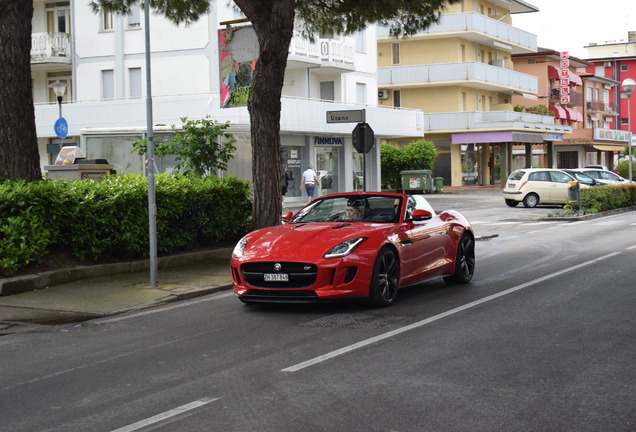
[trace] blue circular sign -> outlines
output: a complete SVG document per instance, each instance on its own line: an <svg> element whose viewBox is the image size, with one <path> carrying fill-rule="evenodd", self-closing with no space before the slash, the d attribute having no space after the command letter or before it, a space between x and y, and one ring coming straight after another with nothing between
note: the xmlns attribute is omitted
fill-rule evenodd
<svg viewBox="0 0 636 432"><path fill-rule="evenodd" d="M60 138L63 139L68 135L68 125L66 120L62 117L60 117L55 123L54 127L56 135Z"/></svg>

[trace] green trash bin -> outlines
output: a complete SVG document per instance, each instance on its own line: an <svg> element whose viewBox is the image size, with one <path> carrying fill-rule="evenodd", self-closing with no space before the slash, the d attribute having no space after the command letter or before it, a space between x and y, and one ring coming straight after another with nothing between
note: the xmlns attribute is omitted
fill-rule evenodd
<svg viewBox="0 0 636 432"><path fill-rule="evenodd" d="M442 193L443 185L443 177L436 177L434 178L435 188L435 193Z"/></svg>
<svg viewBox="0 0 636 432"><path fill-rule="evenodd" d="M416 193L420 192L429 193L432 191L432 170L406 170L400 172L402 183L402 190L406 193Z"/></svg>

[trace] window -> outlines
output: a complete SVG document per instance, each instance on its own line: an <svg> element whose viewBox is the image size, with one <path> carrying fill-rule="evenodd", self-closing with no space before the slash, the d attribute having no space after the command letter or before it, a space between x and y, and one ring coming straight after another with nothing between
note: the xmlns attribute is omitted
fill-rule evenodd
<svg viewBox="0 0 636 432"><path fill-rule="evenodd" d="M102 10L101 13L101 26L100 30L103 31L112 31L114 27L113 20L113 13L109 11L106 11Z"/></svg>
<svg viewBox="0 0 636 432"><path fill-rule="evenodd" d="M462 112L465 112L467 107L466 105L467 99L467 94L464 92L462 92L461 95L461 99L460 104L461 102L461 107L460 107Z"/></svg>
<svg viewBox="0 0 636 432"><path fill-rule="evenodd" d="M102 100L114 99L114 70L101 70Z"/></svg>
<svg viewBox="0 0 636 432"><path fill-rule="evenodd" d="M365 37L366 35L364 31L360 31L356 33L355 34L355 48L356 52L365 53L366 53L366 39Z"/></svg>
<svg viewBox="0 0 636 432"><path fill-rule="evenodd" d="M127 17L128 24L128 28L131 29L136 29L141 27L140 16L140 10L139 6L133 5L132 5L130 9L130 11Z"/></svg>
<svg viewBox="0 0 636 432"><path fill-rule="evenodd" d="M465 45L461 44L460 47L461 62L465 62L466 61L465 48L466 48Z"/></svg>
<svg viewBox="0 0 636 432"><path fill-rule="evenodd" d="M362 83L356 83L356 103L366 105L366 84Z"/></svg>
<svg viewBox="0 0 636 432"><path fill-rule="evenodd" d="M621 118L621 124L624 125L628 125L629 119L627 118Z"/></svg>
<svg viewBox="0 0 636 432"><path fill-rule="evenodd" d="M401 91L399 90L394 90L393 93L393 106L396 107L401 107Z"/></svg>
<svg viewBox="0 0 636 432"><path fill-rule="evenodd" d="M398 43L392 43L391 50L391 61L393 65L397 65L400 64L400 44Z"/></svg>
<svg viewBox="0 0 636 432"><path fill-rule="evenodd" d="M327 82L320 82L320 98L321 100L330 101L334 101L335 99L335 85L334 81L329 81Z"/></svg>
<svg viewBox="0 0 636 432"><path fill-rule="evenodd" d="M138 98L142 96L142 83L141 68L129 68L129 92L130 98Z"/></svg>
<svg viewBox="0 0 636 432"><path fill-rule="evenodd" d="M624 64L621 64L621 71L623 72L628 71L628 65Z"/></svg>
<svg viewBox="0 0 636 432"><path fill-rule="evenodd" d="M50 2L45 4L46 10L47 32L51 33L55 32L64 33L70 33L70 16L69 9L70 1L60 1L58 2Z"/></svg>

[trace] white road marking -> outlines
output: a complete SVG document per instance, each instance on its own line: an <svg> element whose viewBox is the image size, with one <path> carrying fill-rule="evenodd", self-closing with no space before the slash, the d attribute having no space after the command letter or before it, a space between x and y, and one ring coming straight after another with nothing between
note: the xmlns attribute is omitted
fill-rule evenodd
<svg viewBox="0 0 636 432"><path fill-rule="evenodd" d="M149 418L112 431L113 432L132 432L146 427L152 424L158 423L164 420L181 414L218 400L220 398L204 398L190 403L165 412Z"/></svg>
<svg viewBox="0 0 636 432"><path fill-rule="evenodd" d="M620 252L614 252L577 265L536 279L516 286L500 292L472 302L426 319L394 330L353 344L298 364L282 369L281 372L295 372L300 370L353 351L372 344L421 327L441 319L458 313L507 295L539 283L596 263L620 254Z"/></svg>
<svg viewBox="0 0 636 432"><path fill-rule="evenodd" d="M628 250L636 249L636 245L628 247L625 249Z"/></svg>

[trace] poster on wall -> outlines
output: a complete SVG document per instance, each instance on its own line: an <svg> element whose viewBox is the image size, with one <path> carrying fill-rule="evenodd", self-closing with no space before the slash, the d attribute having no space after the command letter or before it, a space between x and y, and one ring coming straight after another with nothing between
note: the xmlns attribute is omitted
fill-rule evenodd
<svg viewBox="0 0 636 432"><path fill-rule="evenodd" d="M222 108L247 105L254 70L258 57L258 42L252 26L245 26L222 29L218 31L219 39L220 92Z"/></svg>

